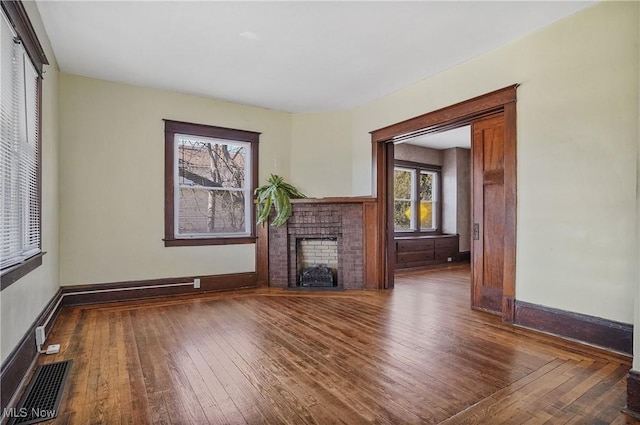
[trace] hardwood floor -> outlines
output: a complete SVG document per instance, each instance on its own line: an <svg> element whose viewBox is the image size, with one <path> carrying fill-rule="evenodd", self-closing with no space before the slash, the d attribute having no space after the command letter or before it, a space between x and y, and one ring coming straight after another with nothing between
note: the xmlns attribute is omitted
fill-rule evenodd
<svg viewBox="0 0 640 425"><path fill-rule="evenodd" d="M503 324L497 317L469 309L469 267L451 269L399 275L394 291L360 291L303 293L279 290L252 290L140 302L69 308L64 310L47 342L62 344L61 354L39 358L42 363L70 359L74 362L59 415L51 424L428 424L615 424L634 423L619 411L625 406L626 378L631 359Z"/></svg>

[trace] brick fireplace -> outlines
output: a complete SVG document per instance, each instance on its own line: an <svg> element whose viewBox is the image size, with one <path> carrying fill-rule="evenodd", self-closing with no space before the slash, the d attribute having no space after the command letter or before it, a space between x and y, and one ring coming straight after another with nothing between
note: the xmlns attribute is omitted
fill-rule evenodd
<svg viewBox="0 0 640 425"><path fill-rule="evenodd" d="M297 287L300 271L306 266L324 265L335 270L337 286L347 289L365 289L366 274L365 261L367 243L371 243L365 234L366 206L375 207L375 204L356 198L330 198L325 200L313 199L293 200L292 216L283 226L277 227L268 226L268 265L269 287Z"/></svg>

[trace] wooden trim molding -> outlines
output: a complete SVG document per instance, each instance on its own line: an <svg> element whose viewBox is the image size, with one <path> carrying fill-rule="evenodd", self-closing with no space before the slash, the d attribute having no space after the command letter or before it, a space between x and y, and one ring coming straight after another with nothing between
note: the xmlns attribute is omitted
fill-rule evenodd
<svg viewBox="0 0 640 425"><path fill-rule="evenodd" d="M36 327L44 325L46 335L50 332L62 308L62 290L58 290L48 303L17 345L0 367L0 411L4 411L15 397L25 377L28 376L35 363L36 356L38 355L35 343L35 331Z"/></svg>
<svg viewBox="0 0 640 425"><path fill-rule="evenodd" d="M241 141L253 143L258 143L261 133L252 131L214 126L210 125L163 119L169 130L176 133L196 135L203 137L208 137L228 140Z"/></svg>
<svg viewBox="0 0 640 425"><path fill-rule="evenodd" d="M3 271L0 277L0 291L5 289L30 272L42 265L42 258L47 252L41 252L20 263L10 267Z"/></svg>
<svg viewBox="0 0 640 425"><path fill-rule="evenodd" d="M41 77L43 73L43 66L49 64L44 51L40 43L22 2L14 0L10 1L3 0L1 3L3 10L14 27L18 37L22 42L27 53Z"/></svg>
<svg viewBox="0 0 640 425"><path fill-rule="evenodd" d="M395 245L393 236L387 231L387 225L389 213L388 202L389 185L393 184L393 177L394 147L393 143L372 142L372 195L377 199L376 224L374 229L376 236L378 248L376 256L377 268L375 279L378 285L378 289L389 289L393 288L393 276L395 268Z"/></svg>
<svg viewBox="0 0 640 425"><path fill-rule="evenodd" d="M516 301L514 297L504 294L504 288L503 286L502 309L502 320L507 323L513 324L515 319L515 305Z"/></svg>
<svg viewBox="0 0 640 425"><path fill-rule="evenodd" d="M415 136L419 133L427 133L433 131L442 131L446 127L452 129L466 124L488 113L493 113L502 109L504 105L516 101L516 89L519 85L515 84L450 106L449 106L379 129L371 132L372 142L382 142L392 140L398 140Z"/></svg>
<svg viewBox="0 0 640 425"><path fill-rule="evenodd" d="M558 336L575 340L633 356L633 325L613 321L583 314L570 312L515 300L514 324Z"/></svg>
<svg viewBox="0 0 640 425"><path fill-rule="evenodd" d="M241 237L235 238L227 237L225 238L209 238L177 239L163 239L165 247L194 246L217 245L228 245L251 244L256 243L256 237Z"/></svg>
<svg viewBox="0 0 640 425"><path fill-rule="evenodd" d="M627 404L623 411L625 413L637 419L640 419L640 372L632 369L629 372L627 376Z"/></svg>
<svg viewBox="0 0 640 425"><path fill-rule="evenodd" d="M516 85L513 89L514 100L504 105L504 122L505 128L504 151L504 200L505 204L504 229L504 258L503 281L502 320L513 324L515 312L516 270L516 249L517 209L517 175L516 171L517 161L516 108L515 97Z"/></svg>
<svg viewBox="0 0 640 425"><path fill-rule="evenodd" d="M269 287L269 232L268 223L263 223L257 226L256 260L256 272L257 286L262 287Z"/></svg>
<svg viewBox="0 0 640 425"><path fill-rule="evenodd" d="M102 284L68 286L62 287L63 304L66 306L137 300L178 295L205 293L214 291L231 290L246 288L255 288L257 284L257 273L253 272L217 275L178 277L138 281L132 281ZM194 288L193 283L196 278L200 278L200 288Z"/></svg>
<svg viewBox="0 0 640 425"><path fill-rule="evenodd" d="M328 197L326 198L308 198L292 199L290 200L292 204L313 204L317 203L330 204L336 204L359 203L375 203L376 199L373 197Z"/></svg>
<svg viewBox="0 0 640 425"><path fill-rule="evenodd" d="M364 263L364 279L365 289L370 289L374 290L379 289L378 273L379 247L379 242L377 232L375 231L377 223L377 204L368 202L363 204L364 230L363 234L364 240L364 253L363 257Z"/></svg>

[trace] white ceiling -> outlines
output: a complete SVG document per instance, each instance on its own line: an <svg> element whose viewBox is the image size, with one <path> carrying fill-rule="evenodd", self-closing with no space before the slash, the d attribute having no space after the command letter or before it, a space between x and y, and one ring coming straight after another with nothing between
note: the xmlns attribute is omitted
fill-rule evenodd
<svg viewBox="0 0 640 425"><path fill-rule="evenodd" d="M61 70L74 74L216 98L244 104L292 112L304 112L349 109L381 97L532 32L594 3L575 1L512 2L412 1L408 2L366 1L296 1L226 2L210 1L188 2L125 1L109 2L79 1L39 1L37 4Z"/></svg>
<svg viewBox="0 0 640 425"><path fill-rule="evenodd" d="M435 149L446 149L456 147L470 149L471 145L471 129L469 125L438 133L433 133L427 134L400 142L413 145Z"/></svg>

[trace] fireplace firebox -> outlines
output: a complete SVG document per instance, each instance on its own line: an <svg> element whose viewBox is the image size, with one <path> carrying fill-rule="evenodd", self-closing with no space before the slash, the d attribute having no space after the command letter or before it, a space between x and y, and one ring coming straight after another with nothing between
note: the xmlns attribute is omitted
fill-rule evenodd
<svg viewBox="0 0 640 425"><path fill-rule="evenodd" d="M334 287L334 274L332 269L323 265L318 265L320 266L308 267L303 269L300 273L299 282L299 286L304 287Z"/></svg>

